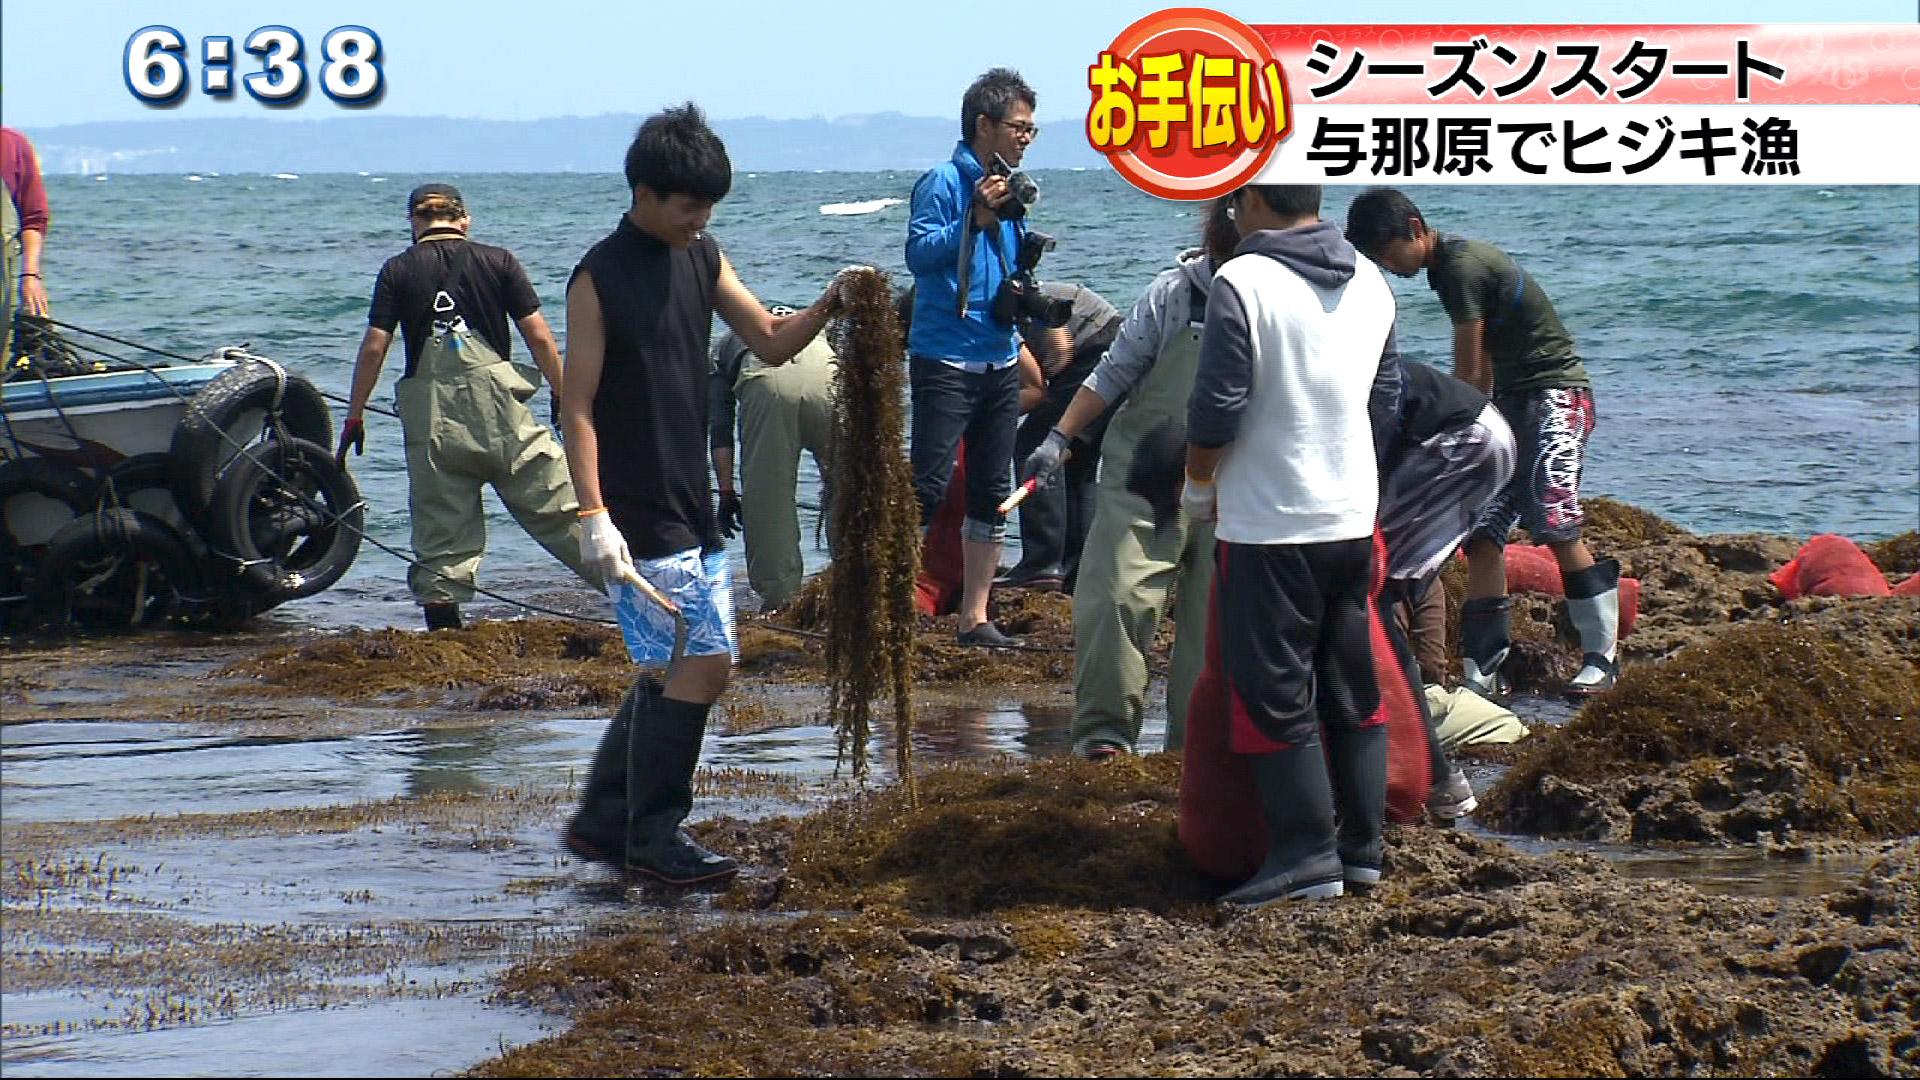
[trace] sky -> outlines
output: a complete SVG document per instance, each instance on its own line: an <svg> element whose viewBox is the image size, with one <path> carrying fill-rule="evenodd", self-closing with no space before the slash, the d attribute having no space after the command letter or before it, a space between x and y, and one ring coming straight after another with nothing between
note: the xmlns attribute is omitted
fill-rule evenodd
<svg viewBox="0 0 1920 1080"><path fill-rule="evenodd" d="M303 35L314 74L321 40L335 27L358 24L378 34L385 54L386 95L372 108L384 115L530 120L562 115L643 114L682 100L695 99L713 118L838 116L889 111L923 117L957 113L961 93L979 72L1002 65L1019 69L1037 92L1042 120L1083 117L1087 98L1085 69L1122 29L1139 18L1173 5L1121 0L1060 0L992 5L856 0L829 5L748 0L681 0L671 5L631 0L445 0L429 4L245 0L19 1L0 5L0 122L36 129L72 123L228 116L321 119L351 113L316 91L294 108L271 109L242 92L222 101L200 93L200 38L220 35L241 43L260 25L280 24ZM1212 5L1250 25L1333 20L1360 23L1629 23L1914 22L1917 0L1611 0L1553 6L1515 0L1354 0L1339 6L1269 1ZM155 24L172 26L186 38L193 88L179 106L155 109L134 98L122 74L126 44L138 29ZM258 60L242 54L234 76L257 69Z"/></svg>

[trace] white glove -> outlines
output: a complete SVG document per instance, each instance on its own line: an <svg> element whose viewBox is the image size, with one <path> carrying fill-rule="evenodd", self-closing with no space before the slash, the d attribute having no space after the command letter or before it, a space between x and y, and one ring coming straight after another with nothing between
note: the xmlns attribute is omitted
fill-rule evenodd
<svg viewBox="0 0 1920 1080"><path fill-rule="evenodd" d="M613 584L623 581L638 585L642 580L631 559L628 545L606 510L601 509L579 518L581 560L596 574L604 589L611 595Z"/></svg>
<svg viewBox="0 0 1920 1080"><path fill-rule="evenodd" d="M1215 522L1217 515L1215 483L1203 483L1188 477L1185 481L1181 496L1181 505L1189 523L1206 523Z"/></svg>

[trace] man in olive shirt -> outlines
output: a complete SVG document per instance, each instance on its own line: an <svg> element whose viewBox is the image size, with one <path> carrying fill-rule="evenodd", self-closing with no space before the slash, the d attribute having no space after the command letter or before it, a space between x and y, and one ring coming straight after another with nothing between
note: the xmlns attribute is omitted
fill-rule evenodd
<svg viewBox="0 0 1920 1080"><path fill-rule="evenodd" d="M1490 244L1434 231L1404 192L1376 187L1357 197L1348 211L1347 238L1384 268L1408 278L1423 269L1453 323L1455 375L1490 396L1515 433L1518 453L1514 477L1483 511L1468 544L1469 592L1463 611L1462 638L1466 684L1486 697L1506 691L1500 668L1511 647L1503 547L1511 528L1524 523L1535 543L1544 543L1555 553L1565 585L1569 614L1581 638L1583 664L1565 691L1579 698L1611 689L1617 677L1618 561L1594 559L1581 537L1584 514L1578 498L1584 449L1596 422L1590 382L1569 335L1543 289L1512 257Z"/></svg>

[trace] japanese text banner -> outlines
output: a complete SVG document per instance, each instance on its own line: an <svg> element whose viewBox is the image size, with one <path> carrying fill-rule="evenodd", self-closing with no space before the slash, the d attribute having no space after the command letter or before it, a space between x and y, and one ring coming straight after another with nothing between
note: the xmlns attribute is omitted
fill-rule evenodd
<svg viewBox="0 0 1920 1080"><path fill-rule="evenodd" d="M1920 137L1913 133L1914 111L1903 110L1910 131L1904 137L1889 135L1889 108L1810 106L1614 106L1610 107L1518 106L1491 109L1466 105L1412 106L1299 106L1294 109L1294 132L1280 144L1254 183L1572 184L1581 183L1636 184L1792 183L1828 185L1920 183Z"/></svg>
<svg viewBox="0 0 1920 1080"><path fill-rule="evenodd" d="M1920 101L1920 24L1788 24L1780 25L1325 25L1260 25L1252 27L1287 74L1293 104L1639 104L1670 105L1757 104L1890 105Z"/></svg>

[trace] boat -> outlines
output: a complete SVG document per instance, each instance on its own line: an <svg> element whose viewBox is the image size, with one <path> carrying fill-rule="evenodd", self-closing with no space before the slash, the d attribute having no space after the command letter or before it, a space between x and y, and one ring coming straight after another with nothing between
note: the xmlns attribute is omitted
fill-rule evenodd
<svg viewBox="0 0 1920 1080"><path fill-rule="evenodd" d="M162 625L227 625L331 586L350 568L362 540L363 510L355 482L332 458L332 420L323 394L306 378L242 346L220 346L200 358L149 364L117 357L105 363L84 360L50 321L18 317L15 349L0 388L0 625L9 630L123 630Z"/></svg>

